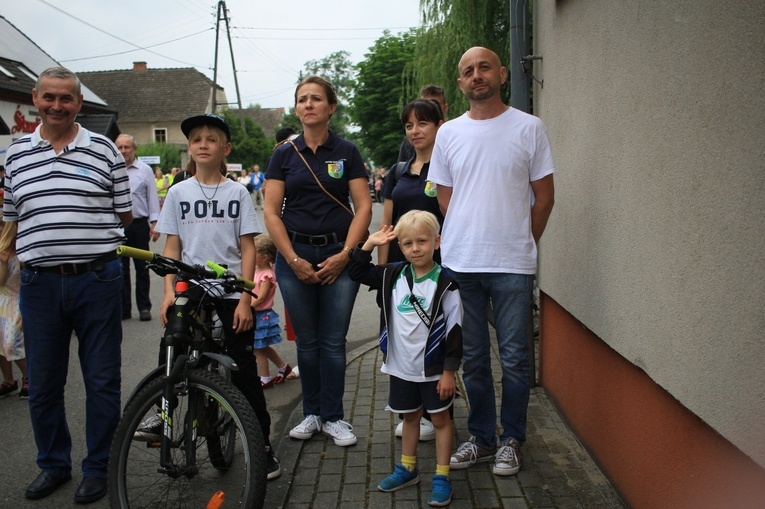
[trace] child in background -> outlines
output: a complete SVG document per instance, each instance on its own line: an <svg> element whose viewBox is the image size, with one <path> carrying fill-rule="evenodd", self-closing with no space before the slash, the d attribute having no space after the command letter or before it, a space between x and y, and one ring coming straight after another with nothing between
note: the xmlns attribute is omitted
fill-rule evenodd
<svg viewBox="0 0 765 509"><path fill-rule="evenodd" d="M273 310L276 282L272 264L276 256L276 248L270 236L264 234L255 238L256 266L253 280L255 284L254 292L258 298L253 298L251 305L255 310L254 354L256 358L261 380L261 384L264 389L283 383L293 370L271 346L282 341L279 322L279 315ZM277 376L270 377L269 360L278 368Z"/></svg>
<svg viewBox="0 0 765 509"><path fill-rule="evenodd" d="M3 224L0 236L0 338L2 345L2 359L0 363L0 370L3 376L3 381L0 385L0 397L15 393L18 389L20 399L28 399L29 395L28 389L29 384L26 366L24 343L21 315L19 309L20 264L15 252L15 242L17 227L16 221ZM18 383L13 376L13 361L17 365L22 375L22 384L20 390Z"/></svg>
<svg viewBox="0 0 765 509"><path fill-rule="evenodd" d="M461 326L463 309L457 285L448 272L432 259L440 243L439 222L431 212L413 210L401 216L395 227L385 226L368 238L361 248L352 250L349 272L352 278L378 291L377 301L381 308L381 323L380 346L384 356L381 371L390 375L389 409L404 416L401 462L396 465L394 472L378 484L379 491L390 492L419 483L417 463L417 447L420 430L420 420L424 408L430 413L436 436L436 471L428 504L437 508L451 503L452 489L449 475L452 440L452 425L449 410L453 402L456 388L455 374L462 358L462 339ZM371 263L372 249L393 242L396 238L407 261L375 266Z"/></svg>

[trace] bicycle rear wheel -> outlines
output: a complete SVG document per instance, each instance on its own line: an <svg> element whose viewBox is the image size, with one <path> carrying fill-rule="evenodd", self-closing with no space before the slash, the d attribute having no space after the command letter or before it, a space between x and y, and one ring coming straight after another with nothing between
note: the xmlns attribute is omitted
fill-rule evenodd
<svg viewBox="0 0 765 509"><path fill-rule="evenodd" d="M172 417L172 433L171 458L177 469L171 474L160 468L160 453L161 429L158 436L151 430L144 429L144 423L155 418L157 401L162 397L163 381L161 377L148 383L128 404L115 434L109 461L109 493L111 507L132 508L205 507L218 490L224 492L227 506L262 509L266 488L266 456L263 436L255 414L242 393L220 375L201 369L190 370L187 384L176 384ZM197 425L196 429L188 429L186 415L190 408L196 409ZM194 458L187 458L189 449L197 451ZM189 447L189 440L194 440L194 447Z"/></svg>

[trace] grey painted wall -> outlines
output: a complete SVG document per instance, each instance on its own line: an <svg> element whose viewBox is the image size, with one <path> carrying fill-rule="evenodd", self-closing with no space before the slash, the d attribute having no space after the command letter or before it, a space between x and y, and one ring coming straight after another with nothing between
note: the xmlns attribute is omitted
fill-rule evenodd
<svg viewBox="0 0 765 509"><path fill-rule="evenodd" d="M556 162L556 206L540 246L540 287L581 322L759 464L765 466L765 3L759 0L722 2L710 0L535 0L534 53L544 56L533 69L544 88L534 87L535 112L547 125Z"/></svg>

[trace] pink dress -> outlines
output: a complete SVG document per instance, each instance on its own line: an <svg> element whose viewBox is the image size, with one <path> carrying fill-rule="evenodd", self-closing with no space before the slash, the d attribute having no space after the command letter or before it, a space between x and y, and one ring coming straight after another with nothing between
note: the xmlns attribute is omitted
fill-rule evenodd
<svg viewBox="0 0 765 509"><path fill-rule="evenodd" d="M279 315L273 310L274 298L276 290L276 278L272 268L260 271L256 271L253 279L255 283L255 294L260 295L260 288L263 282L267 280L271 282L271 288L265 300L262 304L255 308L255 327L253 348L257 350L282 342L281 329L279 322Z"/></svg>

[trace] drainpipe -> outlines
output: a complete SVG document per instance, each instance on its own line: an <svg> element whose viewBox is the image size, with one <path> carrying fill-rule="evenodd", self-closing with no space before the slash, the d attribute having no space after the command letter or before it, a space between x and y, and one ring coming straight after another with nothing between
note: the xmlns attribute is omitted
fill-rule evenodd
<svg viewBox="0 0 765 509"><path fill-rule="evenodd" d="M529 54L530 36L530 14L528 10L528 0L510 0L510 44L511 48L510 67L511 91L511 106L526 113L531 113L531 105L529 91L529 79L524 69L524 57Z"/></svg>

